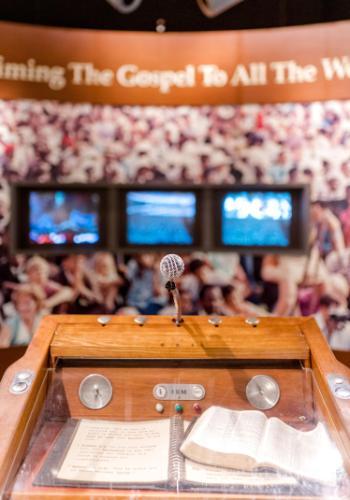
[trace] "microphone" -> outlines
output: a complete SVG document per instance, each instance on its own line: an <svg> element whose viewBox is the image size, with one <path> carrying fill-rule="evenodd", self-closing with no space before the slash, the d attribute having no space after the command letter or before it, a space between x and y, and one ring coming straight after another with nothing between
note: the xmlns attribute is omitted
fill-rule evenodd
<svg viewBox="0 0 350 500"><path fill-rule="evenodd" d="M180 277L183 273L185 268L183 259L179 256L175 254L168 254L161 259L160 266L160 271L164 278L168 280L164 287L173 295L173 297L176 310L176 317L175 322L178 327L183 321L181 314L181 309L180 296L175 284L174 279Z"/></svg>
<svg viewBox="0 0 350 500"><path fill-rule="evenodd" d="M168 254L161 259L160 266L160 271L163 276L168 280L172 280L179 277L183 274L184 270L184 263L183 259L179 256L175 254Z"/></svg>

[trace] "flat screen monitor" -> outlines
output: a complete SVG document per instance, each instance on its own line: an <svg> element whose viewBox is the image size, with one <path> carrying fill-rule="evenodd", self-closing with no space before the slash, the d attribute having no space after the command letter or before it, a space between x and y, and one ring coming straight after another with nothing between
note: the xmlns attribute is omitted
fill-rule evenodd
<svg viewBox="0 0 350 500"><path fill-rule="evenodd" d="M281 251L304 250L307 243L308 226L308 206L305 199L304 189L289 188L259 187L243 187L239 188L221 190L218 195L216 211L219 223L216 232L217 247L262 252L269 250Z"/></svg>
<svg viewBox="0 0 350 500"><path fill-rule="evenodd" d="M103 248L106 244L106 233L104 226L107 222L105 217L106 207L106 198L104 189L81 186L82 187L54 186L19 186L15 191L15 201L17 210L14 239L16 243L14 248L18 251L26 250L31 251L61 253L68 251Z"/></svg>
<svg viewBox="0 0 350 500"><path fill-rule="evenodd" d="M31 191L29 194L29 240L30 244L39 245L70 245L95 244L100 241L99 223L100 209L100 194L91 192L69 192L62 190L56 190L54 191Z"/></svg>
<svg viewBox="0 0 350 500"><path fill-rule="evenodd" d="M222 213L222 241L224 245L247 246L271 246L286 247L290 244L291 238L292 208L292 200L290 192L242 192L228 192L223 198L221 207Z"/></svg>
<svg viewBox="0 0 350 500"><path fill-rule="evenodd" d="M124 205L125 203L124 215L125 219L123 240L127 246L140 247L162 246L191 247L197 243L198 215L198 197L196 191L163 189L130 189L125 192Z"/></svg>

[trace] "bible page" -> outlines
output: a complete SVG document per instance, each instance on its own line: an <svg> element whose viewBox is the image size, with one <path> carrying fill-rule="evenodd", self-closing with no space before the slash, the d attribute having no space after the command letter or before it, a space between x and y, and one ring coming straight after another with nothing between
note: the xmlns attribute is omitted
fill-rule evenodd
<svg viewBox="0 0 350 500"><path fill-rule="evenodd" d="M180 448L180 450L187 458L210 465L224 466L242 468L251 468L255 465L255 460L261 439L263 435L265 423L267 419L263 413L258 411L235 411L220 407L212 406L201 415L196 422Z"/></svg>
<svg viewBox="0 0 350 500"><path fill-rule="evenodd" d="M267 423L264 437L262 441L258 456L259 463L274 466L301 477L322 483L334 484L336 481L336 463L339 463L339 454L335 448L331 443L324 425L320 422L312 431L301 431L293 428L277 418L272 417Z"/></svg>
<svg viewBox="0 0 350 500"><path fill-rule="evenodd" d="M187 459L185 461L185 480L189 482L204 486L219 485L223 487L222 490L226 487L241 485L246 486L293 486L297 485L297 481L294 477L272 472L266 472L244 471L210 466L197 463Z"/></svg>
<svg viewBox="0 0 350 500"><path fill-rule="evenodd" d="M93 420L83 419L79 423L60 467L56 475L58 479L81 482L132 483L147 483L167 481L168 473L170 433L170 419L138 422L121 422L102 420Z"/></svg>

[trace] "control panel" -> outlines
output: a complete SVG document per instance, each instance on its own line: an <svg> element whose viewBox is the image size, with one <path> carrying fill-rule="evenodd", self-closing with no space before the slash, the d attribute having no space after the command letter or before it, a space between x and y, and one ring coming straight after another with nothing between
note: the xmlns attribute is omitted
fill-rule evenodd
<svg viewBox="0 0 350 500"><path fill-rule="evenodd" d="M199 414L212 404L220 405L233 408L248 409L270 410L279 405L281 397L281 390L277 369L265 370L261 373L256 369L245 369L247 370L214 368L210 370L204 368L195 370L191 368L177 372L176 368L154 368L144 371L140 368L136 368L128 370L124 368L104 368L92 373L86 368L70 368L65 371L63 378L67 380L66 385L70 392L72 387L76 387L77 394L71 394L74 399L78 396L80 406L77 416L83 416L83 407L91 411L106 414L112 418L124 417L125 412L133 413L137 411L139 415L150 417L157 414L171 415L175 413L185 414L186 419ZM304 382L301 371L296 369L295 372L290 372L300 390ZM287 384L281 379L282 386ZM276 376L270 375L271 370ZM174 379L178 382L170 382ZM285 404L289 404L287 398Z"/></svg>

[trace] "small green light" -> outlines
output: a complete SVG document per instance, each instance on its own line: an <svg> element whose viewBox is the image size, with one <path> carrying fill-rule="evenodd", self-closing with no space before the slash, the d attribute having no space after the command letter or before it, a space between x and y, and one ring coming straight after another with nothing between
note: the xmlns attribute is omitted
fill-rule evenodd
<svg viewBox="0 0 350 500"><path fill-rule="evenodd" d="M175 403L175 409L177 413L182 413L183 411L183 405L177 403L176 405Z"/></svg>

